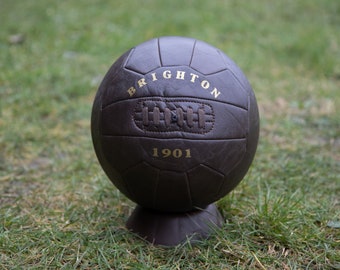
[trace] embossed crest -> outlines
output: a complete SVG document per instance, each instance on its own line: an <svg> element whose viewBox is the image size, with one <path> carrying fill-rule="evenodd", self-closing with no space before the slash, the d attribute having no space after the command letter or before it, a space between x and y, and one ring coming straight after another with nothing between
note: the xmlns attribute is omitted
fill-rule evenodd
<svg viewBox="0 0 340 270"><path fill-rule="evenodd" d="M138 102L134 114L134 121L137 127L146 132L171 132L178 131L192 133L206 133L212 130L214 123L214 118L215 120L213 109L209 104L195 101L190 99L174 98L161 99L161 98L150 98L146 99L143 99Z"/></svg>

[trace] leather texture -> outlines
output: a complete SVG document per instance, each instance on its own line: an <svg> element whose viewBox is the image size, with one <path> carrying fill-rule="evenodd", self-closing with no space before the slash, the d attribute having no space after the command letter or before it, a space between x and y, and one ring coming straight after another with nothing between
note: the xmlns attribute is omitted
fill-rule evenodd
<svg viewBox="0 0 340 270"><path fill-rule="evenodd" d="M255 154L259 135L259 117L256 99L248 80L238 66L220 50L202 41L184 37L162 37L147 41L126 52L113 64L102 81L93 104L91 127L93 143L99 162L110 179L127 197L143 207L170 212L182 212L204 207L226 195L241 181L247 172Z"/></svg>

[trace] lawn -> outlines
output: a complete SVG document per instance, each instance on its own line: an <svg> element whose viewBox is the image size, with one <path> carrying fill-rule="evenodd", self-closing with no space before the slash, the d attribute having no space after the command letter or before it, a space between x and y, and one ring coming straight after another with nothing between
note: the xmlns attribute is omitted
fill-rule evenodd
<svg viewBox="0 0 340 270"><path fill-rule="evenodd" d="M333 0L255 1L220 0L212 1L103 0L63 1L40 0L30 1L2 0L0 6L0 269L340 269L340 8L340 1ZM208 239L193 245L187 243L171 248L152 246L125 229L125 222L135 206L113 186L100 167L93 150L90 132L90 118L93 99L101 80L112 63L126 50L148 39L165 35L189 36L208 42L221 49L240 66L252 84L260 108L261 126L258 150L250 171L236 189L217 203L226 223Z"/></svg>

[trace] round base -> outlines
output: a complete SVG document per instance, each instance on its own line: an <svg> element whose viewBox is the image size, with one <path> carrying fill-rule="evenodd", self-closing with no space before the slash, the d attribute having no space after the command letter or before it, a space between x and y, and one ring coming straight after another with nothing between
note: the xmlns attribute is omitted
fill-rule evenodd
<svg viewBox="0 0 340 270"><path fill-rule="evenodd" d="M167 213L154 211L137 206L136 207L126 223L127 228L153 244L167 246L174 246L187 241L194 242L198 240L205 239L213 232L215 227L221 227L223 223L223 219L215 204L210 204L205 209L182 213Z"/></svg>

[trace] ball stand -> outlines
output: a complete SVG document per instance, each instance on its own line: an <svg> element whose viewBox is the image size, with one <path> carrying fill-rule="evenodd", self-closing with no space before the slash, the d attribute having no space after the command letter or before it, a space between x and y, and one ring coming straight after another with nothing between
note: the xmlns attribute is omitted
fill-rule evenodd
<svg viewBox="0 0 340 270"><path fill-rule="evenodd" d="M223 223L223 219L215 204L210 204L205 209L190 211L192 212L178 213L170 213L160 212L143 208L139 206L136 207L129 218L126 224L127 228L154 245L167 246L175 246L188 240L191 244L196 241L208 238L213 233L216 228L221 227Z"/></svg>

